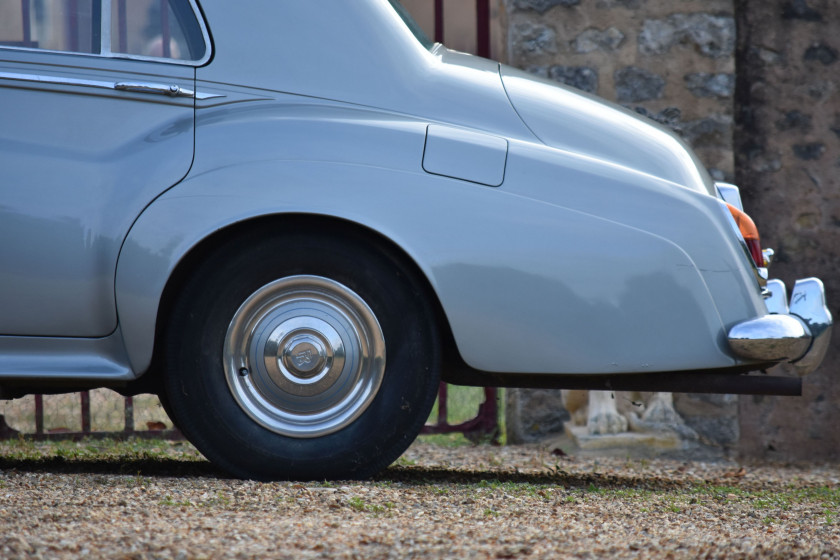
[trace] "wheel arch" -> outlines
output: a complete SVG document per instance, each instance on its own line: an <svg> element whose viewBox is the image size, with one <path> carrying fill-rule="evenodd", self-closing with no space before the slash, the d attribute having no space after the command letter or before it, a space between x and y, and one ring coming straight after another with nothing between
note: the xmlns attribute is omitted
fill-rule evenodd
<svg viewBox="0 0 840 560"><path fill-rule="evenodd" d="M168 277L159 300L154 327L154 339L151 355L145 357L149 365L145 370L136 371L143 379L142 386L155 387L163 370L161 361L163 336L176 300L184 285L199 263L224 244L242 242L252 235L258 235L262 232L281 233L285 231L296 234L307 233L353 239L376 247L412 274L423 292L423 296L431 308L440 338L444 366L448 363L454 363L459 366L464 363L457 349L451 327L438 296L427 275L412 256L400 245L380 232L362 224L334 216L297 213L264 215L233 223L202 238L182 256Z"/></svg>

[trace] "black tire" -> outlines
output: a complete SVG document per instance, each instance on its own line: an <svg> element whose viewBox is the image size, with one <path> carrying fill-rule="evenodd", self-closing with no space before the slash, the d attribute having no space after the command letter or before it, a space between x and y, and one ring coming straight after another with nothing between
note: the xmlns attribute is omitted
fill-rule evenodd
<svg viewBox="0 0 840 560"><path fill-rule="evenodd" d="M163 409L168 418L172 424L172 429L180 429L176 423L173 410L167 394L164 390L159 390L156 394Z"/></svg>
<svg viewBox="0 0 840 560"><path fill-rule="evenodd" d="M202 262L186 282L165 331L165 390L175 421L187 438L212 462L237 477L259 479L345 479L370 477L394 461L412 443L431 411L440 377L440 346L432 312L420 282L401 260L359 238L257 232L230 240ZM378 338L384 339L384 366L376 359Z"/></svg>

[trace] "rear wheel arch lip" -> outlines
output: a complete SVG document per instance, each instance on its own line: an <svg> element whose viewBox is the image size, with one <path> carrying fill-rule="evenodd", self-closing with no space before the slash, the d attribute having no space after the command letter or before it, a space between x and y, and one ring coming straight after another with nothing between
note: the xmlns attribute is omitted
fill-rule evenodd
<svg viewBox="0 0 840 560"><path fill-rule="evenodd" d="M159 374L161 370L159 346L177 295L198 263L223 244L243 242L251 235L259 235L260 231L328 234L336 236L353 236L359 241L376 247L411 271L423 289L425 298L431 306L443 350L444 364L448 361L454 342L451 327L427 272L409 252L397 242L369 226L343 218L320 214L292 213L276 213L255 216L239 221L234 221L194 240L186 251L171 259L160 289L155 291L155 298L147 299L148 305L155 305L153 321L146 316L120 314L120 323L134 326L122 329L130 364L137 377ZM117 292L118 314L121 309L120 305L121 293L118 273ZM142 336L144 332L154 336Z"/></svg>

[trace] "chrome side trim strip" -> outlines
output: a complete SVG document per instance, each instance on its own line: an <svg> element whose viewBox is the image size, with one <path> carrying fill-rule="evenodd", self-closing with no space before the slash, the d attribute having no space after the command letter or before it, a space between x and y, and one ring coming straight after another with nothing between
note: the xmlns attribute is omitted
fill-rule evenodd
<svg viewBox="0 0 840 560"><path fill-rule="evenodd" d="M147 82L117 82L113 84L113 88L120 91L127 91L139 93L147 93L175 97L196 98L196 93L192 90L175 85L169 85ZM207 96L210 94L203 94L202 95ZM209 97L217 97L212 95Z"/></svg>
<svg viewBox="0 0 840 560"><path fill-rule="evenodd" d="M140 93L149 93L163 95L167 95L173 97L193 97L195 93L190 90L186 90L176 85L170 85L142 82L115 82L114 89L121 91L128 91Z"/></svg>
<svg viewBox="0 0 840 560"><path fill-rule="evenodd" d="M93 80L51 76L5 72L0 72L0 79L55 85L66 85L90 87L105 89L114 89L115 83L111 82Z"/></svg>
<svg viewBox="0 0 840 560"><path fill-rule="evenodd" d="M177 85L170 85L148 82L116 82L113 86L115 90L142 93L147 93L177 97L194 98L200 100L223 97L225 95L196 92L190 89L181 87Z"/></svg>
<svg viewBox="0 0 840 560"><path fill-rule="evenodd" d="M224 97L224 95L197 92L174 84L168 85L150 82L111 82L63 77L5 72L0 72L0 79L44 84L77 86L143 93L147 93L175 97L194 98L200 100Z"/></svg>
<svg viewBox="0 0 840 560"><path fill-rule="evenodd" d="M220 94L213 94L196 91L194 94L194 98L197 100L202 100L218 98L223 98L227 96Z"/></svg>

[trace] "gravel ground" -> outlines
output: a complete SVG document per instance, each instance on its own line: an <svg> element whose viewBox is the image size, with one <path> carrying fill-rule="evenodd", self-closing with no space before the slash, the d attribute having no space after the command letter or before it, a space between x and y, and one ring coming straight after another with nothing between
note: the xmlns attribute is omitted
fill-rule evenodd
<svg viewBox="0 0 840 560"><path fill-rule="evenodd" d="M334 483L260 483L227 479L194 454L188 445L159 444L167 449L152 455L102 460L74 457L63 452L45 459L24 458L0 449L0 526L0 558L74 558L82 556L117 558L565 558L840 558L840 473L837 466L714 463L569 457L549 448L534 446L452 448L418 442L394 465L373 481Z"/></svg>

